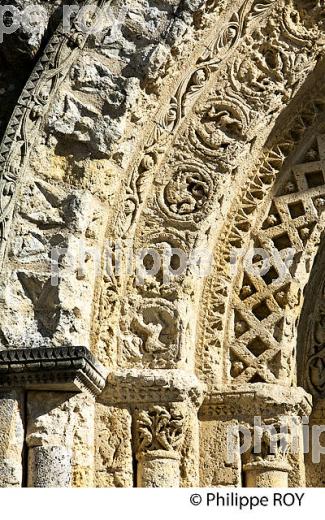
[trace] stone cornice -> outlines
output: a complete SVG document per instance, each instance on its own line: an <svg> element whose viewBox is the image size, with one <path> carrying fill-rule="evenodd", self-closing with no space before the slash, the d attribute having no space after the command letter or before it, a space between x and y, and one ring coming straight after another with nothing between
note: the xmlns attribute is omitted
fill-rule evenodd
<svg viewBox="0 0 325 520"><path fill-rule="evenodd" d="M241 387L220 391L211 392L206 396L200 409L200 416L202 420L206 419L227 420L233 419L249 423L254 416L259 416L266 419L282 415L309 416L312 408L312 396L299 387L288 387L281 385L262 383L256 383L254 384L248 384Z"/></svg>
<svg viewBox="0 0 325 520"><path fill-rule="evenodd" d="M99 399L107 404L124 404L155 403L182 402L187 401L192 403L195 407L199 407L202 402L203 394L203 386L193 373L184 370L142 369L119 369L108 375L106 386Z"/></svg>
<svg viewBox="0 0 325 520"><path fill-rule="evenodd" d="M105 371L86 347L75 346L67 347L40 347L28 349L11 349L0 351L0 388L13 388L21 387L27 389L80 392L85 390L95 395L99 395L105 384Z"/></svg>

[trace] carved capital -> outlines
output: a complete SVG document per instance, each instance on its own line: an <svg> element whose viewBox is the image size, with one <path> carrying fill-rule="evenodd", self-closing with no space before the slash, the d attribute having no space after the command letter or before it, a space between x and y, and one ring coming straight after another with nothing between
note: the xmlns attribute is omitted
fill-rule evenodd
<svg viewBox="0 0 325 520"><path fill-rule="evenodd" d="M288 487L288 475L292 468L289 462L289 454L299 449L298 432L299 423L288 421L283 418L276 417L274 420L264 422L251 428L251 435L253 440L250 447L242 457L243 467L246 477L246 483L247 487Z"/></svg>
<svg viewBox="0 0 325 520"><path fill-rule="evenodd" d="M173 405L168 407L156 405L153 405L145 410L138 411L136 414L136 448L138 460L144 457L148 458L173 458L178 459L178 453L183 441L185 425L185 415L181 406L177 405Z"/></svg>

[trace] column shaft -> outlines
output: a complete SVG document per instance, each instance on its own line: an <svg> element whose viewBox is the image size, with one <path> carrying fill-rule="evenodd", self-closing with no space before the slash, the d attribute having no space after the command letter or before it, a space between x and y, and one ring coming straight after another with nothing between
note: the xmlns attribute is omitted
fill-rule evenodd
<svg viewBox="0 0 325 520"><path fill-rule="evenodd" d="M9 391L7 392L1 392L0 397L0 487L21 487L23 471L22 463L24 440L24 397L22 392L18 391Z"/></svg>

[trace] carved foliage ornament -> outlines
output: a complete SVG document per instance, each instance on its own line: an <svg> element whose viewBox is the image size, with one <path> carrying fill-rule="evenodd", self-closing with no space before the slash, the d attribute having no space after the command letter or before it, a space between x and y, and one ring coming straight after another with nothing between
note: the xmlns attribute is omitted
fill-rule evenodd
<svg viewBox="0 0 325 520"><path fill-rule="evenodd" d="M315 299L316 303L315 310L311 317L310 323L308 343L309 349L309 356L307 360L306 374L308 390L318 397L323 398L325 397L325 284L323 283L318 298Z"/></svg>
<svg viewBox="0 0 325 520"><path fill-rule="evenodd" d="M161 450L169 452L176 452L180 447L183 439L185 418L183 413L175 406L168 409L160 406L153 406L148 409L137 412L136 419L137 451L138 454L145 453L157 450Z"/></svg>
<svg viewBox="0 0 325 520"><path fill-rule="evenodd" d="M161 155L166 151L164 144L172 134L174 134L191 107L211 77L211 72L217 69L222 62L226 59L229 53L238 43L241 37L245 35L246 29L252 19L267 13L269 9L275 5L275 0L255 0L249 10L248 8L249 0L245 0L238 13L234 13L230 20L217 36L208 49L198 60L195 66L181 82L175 93L171 98L167 109L160 117L158 122L149 138L144 150L144 158L140 160L139 164L132 172L130 180L126 190L126 200L125 205L118 217L117 227L122 233L127 233L135 222L136 217L145 198L153 171L158 167Z"/></svg>

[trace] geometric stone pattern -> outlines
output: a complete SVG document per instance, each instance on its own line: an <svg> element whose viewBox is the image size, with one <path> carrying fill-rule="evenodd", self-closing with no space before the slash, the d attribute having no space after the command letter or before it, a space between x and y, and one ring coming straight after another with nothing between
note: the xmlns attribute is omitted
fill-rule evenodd
<svg viewBox="0 0 325 520"><path fill-rule="evenodd" d="M265 218L252 233L254 237L254 246L269 251L272 259L262 275L252 269L241 274L241 285L233 300L234 312L234 343L230 346L233 358L232 369L234 378L238 384L257 381L270 382L285 379L289 374L283 372L286 362L286 356L291 356L290 341L290 333L288 323L290 313L298 306L303 282L301 271L297 273L296 259L308 246L308 242L313 239L314 227L319 232L322 212L325 208L325 145L324 136L320 135L307 152L304 161L289 168L289 174L277 189L274 198L265 211ZM293 250L290 269L286 269L281 260L281 254L290 248ZM257 251L256 258L253 257L253 266L258 264L260 258ZM299 290L294 286L294 282L299 286ZM277 272L282 268L284 274ZM286 256L282 256L284 262Z"/></svg>

